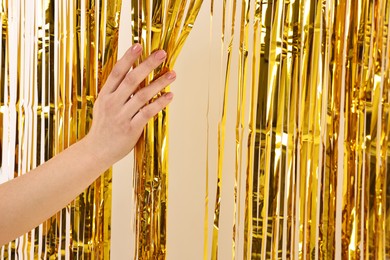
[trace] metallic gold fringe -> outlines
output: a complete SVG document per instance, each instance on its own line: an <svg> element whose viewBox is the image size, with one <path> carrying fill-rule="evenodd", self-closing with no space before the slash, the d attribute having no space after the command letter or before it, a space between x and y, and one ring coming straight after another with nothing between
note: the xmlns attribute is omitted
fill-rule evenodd
<svg viewBox="0 0 390 260"><path fill-rule="evenodd" d="M23 174L49 159L85 135L91 124L93 104L99 90L102 86L116 60L117 52L118 30L121 1L95 0L57 1L53 0L2 0L0 6L2 37L0 44L1 84L0 101L1 105L0 116L2 123L0 135L2 148L0 183ZM110 247L111 193L111 171L108 171L74 201L50 219L27 234L1 248L0 259L62 259L109 259Z"/></svg>
<svg viewBox="0 0 390 260"><path fill-rule="evenodd" d="M166 259L166 235L168 168L168 109L165 109L149 122L135 149L136 169L134 177L136 213L135 217L136 247L135 259ZM164 49L167 53L167 58L165 63L153 72L143 85L147 85L152 80L158 77L162 72L172 69L177 58L194 24L203 0L180 1L176 0L132 0L132 30L133 42L143 43L143 59L157 49Z"/></svg>
<svg viewBox="0 0 390 260"><path fill-rule="evenodd" d="M226 149L236 149L235 185L223 188L234 188L233 259L350 259L385 259L390 257L390 202L389 151L390 23L390 3L385 0L370 1L332 0L310 1L267 1L231 0L222 2L222 48L226 47L225 81L222 114L219 128L217 186L211 259L218 259L218 251L227 249L218 247L218 240L223 170L223 154ZM225 128L228 90L237 85L236 91L237 104L235 148L224 146ZM246 178L245 208L240 211L240 190L242 178ZM237 84L232 83L231 59L238 59ZM230 39L226 42L227 21L232 21ZM240 27L240 38L237 43L233 32ZM244 227L238 228L242 212L244 216ZM249 111L249 126L245 122L245 111ZM236 7L240 23L236 26ZM248 94L245 89L246 84L251 87Z"/></svg>

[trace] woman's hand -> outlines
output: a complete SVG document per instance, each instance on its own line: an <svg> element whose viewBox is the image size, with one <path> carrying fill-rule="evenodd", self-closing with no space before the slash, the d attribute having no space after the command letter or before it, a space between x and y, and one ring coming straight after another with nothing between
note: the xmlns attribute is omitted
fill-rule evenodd
<svg viewBox="0 0 390 260"><path fill-rule="evenodd" d="M171 92L166 93L152 102L148 103L154 96L175 80L176 74L172 71L167 72L151 83L139 90L140 83L156 68L166 59L166 53L162 50L156 51L137 67L133 68L134 63L139 59L142 49L141 44L135 44L130 48L114 67L99 95L94 105L93 118L92 126L88 135L84 138L93 153L97 156L99 161L104 160L107 164L112 164L126 155L132 150L139 138L142 132L144 127L150 119L170 103L173 97Z"/></svg>
<svg viewBox="0 0 390 260"><path fill-rule="evenodd" d="M166 53L161 50L154 53L134 69L133 65L142 52L141 46L137 44L128 50L124 56L118 61L108 78L94 106L94 116L92 126L86 137L72 145L48 161L26 174L0 185L0 198L7 198L0 201L0 211L2 215L0 219L0 246L33 228L57 212L79 194L99 176L105 170L132 150L143 130L145 123L171 102L172 94L168 93L149 103L150 99L176 79L173 71L164 74L149 85L139 89L139 84L148 76L150 72L164 61Z"/></svg>

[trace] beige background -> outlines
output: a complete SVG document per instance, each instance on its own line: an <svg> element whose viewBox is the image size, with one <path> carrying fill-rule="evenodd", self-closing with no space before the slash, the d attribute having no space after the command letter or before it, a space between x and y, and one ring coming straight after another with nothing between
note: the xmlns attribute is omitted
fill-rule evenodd
<svg viewBox="0 0 390 260"><path fill-rule="evenodd" d="M220 14L216 12L213 18L214 27L210 29L209 1L205 0L197 21L174 67L178 78L171 88L175 96L170 108L169 167L168 234L168 259L203 259L206 176L207 122L209 122L209 172L209 231L211 231L216 188L217 126L221 112L223 86L221 77L222 67L225 58L221 58L220 27ZM132 183L133 153L114 165L111 259L131 259L134 254L132 199ZM221 214L225 217L221 219L219 259L232 259L232 235L233 203L222 203ZM234 149L226 149L222 195L229 202L233 201L233 189ZM120 57L131 43L130 15L130 0L123 0L119 50ZM228 119L226 137L229 142L225 145L234 147L234 119ZM228 113L235 115L236 100L234 91L229 97L229 108ZM216 10L222 10L220 3L216 3ZM209 103L209 110L207 109L209 97L214 101ZM235 66L235 60L232 71L236 71ZM209 245L211 237L209 233Z"/></svg>

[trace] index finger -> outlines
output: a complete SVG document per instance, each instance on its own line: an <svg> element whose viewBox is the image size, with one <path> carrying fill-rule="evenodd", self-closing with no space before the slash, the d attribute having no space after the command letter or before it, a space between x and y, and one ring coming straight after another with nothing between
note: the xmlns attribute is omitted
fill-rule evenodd
<svg viewBox="0 0 390 260"><path fill-rule="evenodd" d="M118 97L118 101L123 104L127 101L130 97L137 89L142 81L155 69L165 60L167 53L163 50L158 50L152 54L145 60L127 74L116 90L116 94Z"/></svg>
<svg viewBox="0 0 390 260"><path fill-rule="evenodd" d="M103 89L102 87L101 93L111 93L115 91L134 64L141 54L142 52L142 47L138 42L128 49L125 53L117 62L114 66L105 83Z"/></svg>

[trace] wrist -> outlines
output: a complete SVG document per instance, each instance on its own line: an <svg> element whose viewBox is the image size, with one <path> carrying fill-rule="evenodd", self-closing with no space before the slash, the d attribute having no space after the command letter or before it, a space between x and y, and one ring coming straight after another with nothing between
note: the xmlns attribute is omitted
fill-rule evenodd
<svg viewBox="0 0 390 260"><path fill-rule="evenodd" d="M88 154L90 155L96 166L100 168L104 171L111 167L115 162L115 161L110 155L108 148L100 144L99 141L94 138L88 134L82 139L77 143L84 148L81 148Z"/></svg>

